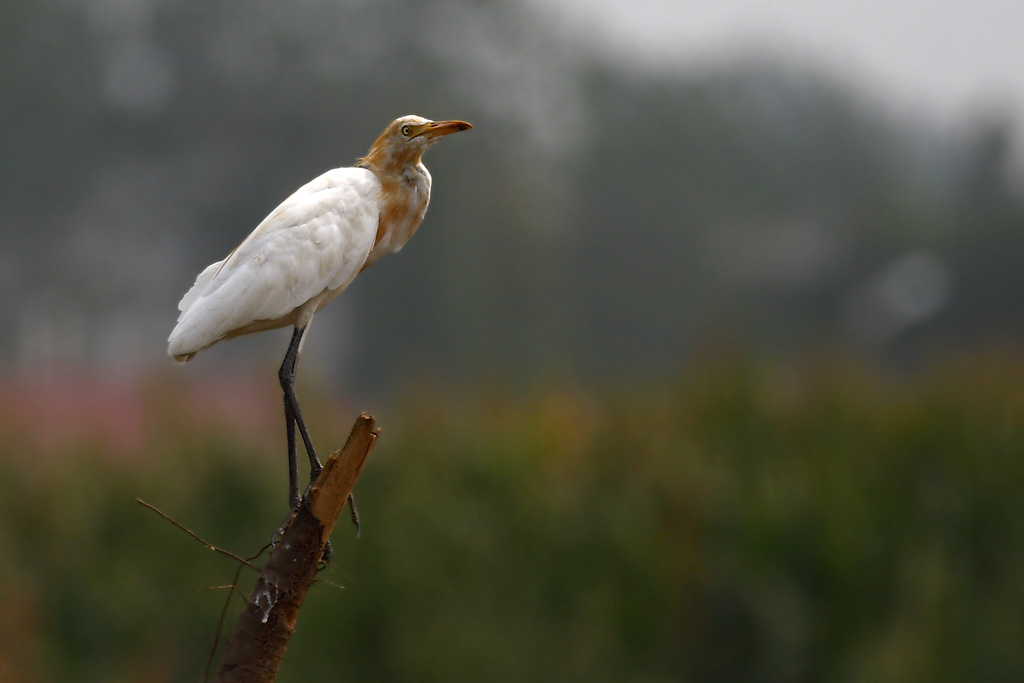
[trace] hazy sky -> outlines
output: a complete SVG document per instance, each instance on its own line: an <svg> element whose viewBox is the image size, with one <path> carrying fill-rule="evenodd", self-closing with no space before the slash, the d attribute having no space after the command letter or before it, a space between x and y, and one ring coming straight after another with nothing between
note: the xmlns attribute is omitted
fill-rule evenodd
<svg viewBox="0 0 1024 683"><path fill-rule="evenodd" d="M1024 125L1024 0L977 0L973 2L930 0L611 0L531 0L558 14L559 22L585 36L595 35L620 55L645 62L699 63L709 58L767 48L778 49L794 58L818 62L866 87L897 108L927 108L941 121L993 110L1007 112Z"/></svg>

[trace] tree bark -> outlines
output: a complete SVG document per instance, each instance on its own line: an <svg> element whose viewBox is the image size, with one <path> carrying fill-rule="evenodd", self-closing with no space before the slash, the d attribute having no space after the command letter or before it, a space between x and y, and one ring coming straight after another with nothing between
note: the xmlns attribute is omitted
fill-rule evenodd
<svg viewBox="0 0 1024 683"><path fill-rule="evenodd" d="M262 571L225 648L214 683L270 683L274 680L295 625L300 606L314 578L330 533L352 490L378 434L373 417L362 413L357 420L340 455L332 454L320 475L304 496Z"/></svg>

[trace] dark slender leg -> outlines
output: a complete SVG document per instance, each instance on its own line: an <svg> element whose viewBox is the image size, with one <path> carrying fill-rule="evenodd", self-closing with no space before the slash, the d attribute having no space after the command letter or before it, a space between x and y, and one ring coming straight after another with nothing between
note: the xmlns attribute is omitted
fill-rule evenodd
<svg viewBox="0 0 1024 683"><path fill-rule="evenodd" d="M298 351L305 328L296 328L279 372L279 377L284 394L284 402L289 441L290 484L292 488L290 492L290 502L295 503L299 500L297 481L297 471L294 432L296 426L302 439L310 464L310 481L314 481L322 469L307 429L294 391L295 373Z"/></svg>
<svg viewBox="0 0 1024 683"><path fill-rule="evenodd" d="M285 401L286 432L287 436L289 475L289 510L294 509L299 501L299 493L297 475L297 459L295 435L295 423L293 414L291 408Z"/></svg>
<svg viewBox="0 0 1024 683"><path fill-rule="evenodd" d="M279 370L279 376L284 392L284 409L286 421L286 430L288 454L289 478L289 510L294 509L299 500L296 442L295 437L295 416L292 402L288 398L289 386L294 380L294 370L297 353L293 353L293 348L297 350L297 343L301 341L301 330L295 329L291 342Z"/></svg>
<svg viewBox="0 0 1024 683"><path fill-rule="evenodd" d="M289 469L289 509L294 509L300 499L297 468L297 448L295 433L297 427L307 453L310 464L310 484L313 483L323 468L318 458L301 413L294 389L298 352L305 328L295 328L292 338L279 371L279 378L284 394L284 407L285 411ZM352 515L352 520L359 532L359 518L353 497L349 495L348 501ZM325 562L329 559L330 547L329 542L325 554Z"/></svg>

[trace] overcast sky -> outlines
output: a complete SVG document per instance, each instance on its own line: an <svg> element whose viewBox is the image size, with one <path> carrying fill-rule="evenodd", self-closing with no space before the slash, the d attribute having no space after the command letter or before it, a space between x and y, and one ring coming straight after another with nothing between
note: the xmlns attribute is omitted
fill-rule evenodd
<svg viewBox="0 0 1024 683"><path fill-rule="evenodd" d="M1024 0L977 0L973 2L932 0L558 0L530 0L557 14L557 20L570 30L597 40L626 58L649 63L698 64L706 60L755 50L776 49L792 58L817 62L861 85L898 109L926 109L942 122L961 119L973 113L997 111L1008 113L1024 128Z"/></svg>

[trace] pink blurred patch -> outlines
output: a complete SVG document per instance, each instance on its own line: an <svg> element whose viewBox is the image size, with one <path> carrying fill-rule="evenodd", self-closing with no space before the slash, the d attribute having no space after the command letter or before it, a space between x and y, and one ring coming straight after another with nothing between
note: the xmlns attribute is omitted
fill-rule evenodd
<svg viewBox="0 0 1024 683"><path fill-rule="evenodd" d="M87 450L122 459L141 457L160 440L185 430L207 430L239 437L245 443L258 442L278 427L279 397L268 387L245 378L205 375L201 382L148 375L108 377L76 370L60 371L49 369L40 375L10 374L0 377L0 436L6 446L0 452L8 457L51 457Z"/></svg>

